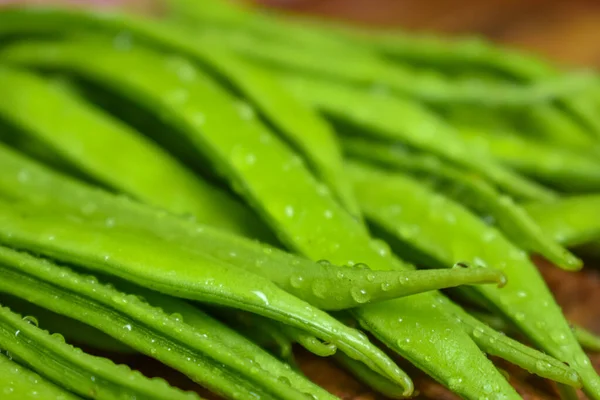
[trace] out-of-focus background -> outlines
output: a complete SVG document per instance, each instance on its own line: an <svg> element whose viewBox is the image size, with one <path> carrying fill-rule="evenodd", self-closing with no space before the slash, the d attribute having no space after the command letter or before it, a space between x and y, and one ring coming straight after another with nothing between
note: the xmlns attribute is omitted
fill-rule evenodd
<svg viewBox="0 0 600 400"><path fill-rule="evenodd" d="M252 0L255 4L305 14L314 14L374 26L397 27L413 31L431 31L455 34L478 33L497 41L521 48L531 50L568 65L600 67L600 0L398 0Z"/></svg>

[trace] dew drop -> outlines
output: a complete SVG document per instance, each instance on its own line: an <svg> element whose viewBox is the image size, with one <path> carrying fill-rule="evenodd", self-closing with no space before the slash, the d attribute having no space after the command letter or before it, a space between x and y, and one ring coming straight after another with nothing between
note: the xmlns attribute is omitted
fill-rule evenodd
<svg viewBox="0 0 600 400"><path fill-rule="evenodd" d="M365 303L370 300L370 296L368 292L364 289L356 287L355 287L351 289L351 295L354 300L354 301L361 304Z"/></svg>
<svg viewBox="0 0 600 400"><path fill-rule="evenodd" d="M328 288L327 284L323 281L319 280L315 280L312 285L312 290L314 295L319 298L325 298L327 294L328 290Z"/></svg>
<svg viewBox="0 0 600 400"><path fill-rule="evenodd" d="M129 324L127 324L123 326L123 330L124 329L128 331L131 331L132 330L132 326Z"/></svg>
<svg viewBox="0 0 600 400"><path fill-rule="evenodd" d="M385 291L389 291L391 288L391 284L387 282L385 282L381 284L381 290L385 292Z"/></svg>
<svg viewBox="0 0 600 400"><path fill-rule="evenodd" d="M355 263L353 267L357 269L369 269L368 265L364 263Z"/></svg>
<svg viewBox="0 0 600 400"><path fill-rule="evenodd" d="M369 273L371 274L366 275L368 276L366 277L369 282L373 282L374 281L376 277L375 274Z"/></svg>
<svg viewBox="0 0 600 400"><path fill-rule="evenodd" d="M304 282L304 277L300 275L294 275L290 277L290 285L295 288L301 288Z"/></svg>
<svg viewBox="0 0 600 400"><path fill-rule="evenodd" d="M288 205L284 207L284 212L286 216L286 217L291 218L294 216L295 212L295 211L293 207L294 206Z"/></svg>
<svg viewBox="0 0 600 400"><path fill-rule="evenodd" d="M38 320L35 317L31 316L26 316L21 319L29 324L33 325L37 327L39 326Z"/></svg>

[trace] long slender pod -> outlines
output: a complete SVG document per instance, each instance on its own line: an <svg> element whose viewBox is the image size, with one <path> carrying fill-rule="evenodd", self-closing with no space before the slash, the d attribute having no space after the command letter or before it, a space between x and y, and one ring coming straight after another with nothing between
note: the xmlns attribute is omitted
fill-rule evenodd
<svg viewBox="0 0 600 400"><path fill-rule="evenodd" d="M130 370L127 366L117 366L108 359L91 356L71 346L63 341L60 336L52 335L40 329L6 307L0 307L0 347L9 352L13 358L18 360L43 377L54 382L64 388L84 397L91 397L99 399L122 399L123 396L152 399L199 399L196 394L183 392L170 386L164 380L147 378L138 372Z"/></svg>
<svg viewBox="0 0 600 400"><path fill-rule="evenodd" d="M169 155L136 132L88 104L65 88L54 85L26 72L2 67L0 71L0 82L4 95L0 101L0 115L34 138L44 143L48 151L55 153L78 171L107 186L178 214L191 214L207 223L245 235L269 239L269 234L261 234L261 222L242 205L225 193L196 177Z"/></svg>
<svg viewBox="0 0 600 400"><path fill-rule="evenodd" d="M2 195L22 200L39 201L54 209L66 205L74 217L81 214L81 218L97 217L99 226L104 225L107 219L121 221L111 229L117 229L123 225L137 234L142 233L146 235L150 232L155 234L163 241L170 241L192 249L217 250L209 253L225 261L231 260L232 255L231 251L219 251L220 246L211 247L217 243L229 243L225 248L235 248L234 257L238 263L243 260L260 265L269 265L271 260L275 269L282 265L294 265L299 259L286 253L245 240L235 239L230 235L225 242L218 240L217 231L208 232L205 227L200 227L193 222L167 216L162 213L128 199L114 196L70 180L46 169L0 146L1 162L0 186ZM577 386L579 380L576 374L559 362L520 344L498 333L489 330L485 325L480 324L477 335L472 335L477 324L461 322L462 328L481 346L481 342L492 349L493 354L500 354L508 360L544 377ZM457 319L468 321L470 316L458 307L453 306L442 297L431 298L433 309L443 308ZM537 368L549 362L552 368ZM19 179L25 170L27 179ZM210 234L203 235L205 231Z"/></svg>
<svg viewBox="0 0 600 400"><path fill-rule="evenodd" d="M51 400L74 400L81 398L57 386L25 367L17 363L10 359L4 354L0 353L0 388L2 388L3 399L12 400L36 400L41 398Z"/></svg>
<svg viewBox="0 0 600 400"><path fill-rule="evenodd" d="M232 58L218 47L203 46L190 39L189 32L182 31L176 26L169 26L123 14L79 11L65 8L31 9L8 9L0 12L0 34L45 32L64 33L99 31L114 35L116 44L119 38L126 37L125 51L130 46L132 38L172 52L182 53L228 82L229 87L233 87L247 99L237 102L238 112L247 119L256 116L252 106L289 141L296 146L312 168L339 200L357 217L359 211L349 183L342 170L340 150L329 127L305 105L297 101L268 74L236 58ZM195 79L195 68L184 58L174 55L165 62L177 73L182 85ZM185 100L185 92L172 93L175 99ZM195 122L201 125L204 121L202 113L197 113Z"/></svg>
<svg viewBox="0 0 600 400"><path fill-rule="evenodd" d="M487 154L508 167L518 171L525 175L561 190L575 192L587 192L600 191L600 164L594 156L578 150L565 149L556 145L545 144L519 137L506 135L488 135L475 129L459 129L466 145L472 147L474 151Z"/></svg>
<svg viewBox="0 0 600 400"><path fill-rule="evenodd" d="M2 220L6 229L2 238L3 243L40 253L106 274L113 275L148 288L178 297L238 308L264 315L307 331L324 340L334 343L337 347L401 384L410 392L411 382L385 354L369 342L363 334L342 324L324 312L285 292L267 279L198 253L191 257L181 252L172 251L159 240L115 230L103 235L93 229L86 230L83 225L78 226L69 224L68 219L54 219L55 211L28 216L26 209L17 210L5 204L2 208Z"/></svg>
<svg viewBox="0 0 600 400"><path fill-rule="evenodd" d="M2 293L0 296L0 303L14 311L22 315L34 316L38 322L38 326L50 332L60 332L67 342L77 345L85 345L86 348L96 349L110 353L132 354L138 352L119 341L92 327L84 323L35 305L21 298Z"/></svg>
<svg viewBox="0 0 600 400"><path fill-rule="evenodd" d="M392 269L398 265L382 247L372 243L364 227L357 222L328 195L295 155L280 141L256 121L241 118L230 97L207 81L198 79L189 88L189 96L183 104L170 104L163 94L181 86L170 73L157 75L162 64L161 57L156 58L149 52L136 51L135 57L109 49L99 49L96 60L78 71L105 70L101 75L85 74L90 78L95 76L111 82L111 88L125 95L137 94L136 98L147 107L159 107L173 117L172 124L195 140L199 153L207 156L234 185L250 204L254 205L291 248L314 259L327 259L336 264L365 262L374 270ZM435 299L435 295L422 294L359 308L356 313L365 325L391 348L405 355L437 379L447 384L450 378L461 378L461 385L455 389L467 398L478 398L486 393L482 384L483 377L508 398L519 397L459 326L431 306ZM112 81L114 67L123 68L123 57L144 66L135 75L119 76L128 79L128 83ZM198 110L202 110L207 119L199 126L194 123ZM72 55L72 68L84 62L76 50ZM386 374L406 385L393 369ZM277 189L283 182L295 182L284 191ZM337 340L330 340L346 353L349 349ZM67 61L67 45L62 52L64 56L51 59ZM401 315L414 322L403 324L397 321ZM249 153L257 155L251 164L247 163ZM447 330L453 333L440 337L437 332ZM50 55L49 44L44 44L46 55ZM460 355L447 350L461 348ZM422 326L422 330L412 329L417 322ZM314 336L326 339L324 331ZM12 51L11 59L16 60L16 51ZM409 338L408 343L398 338ZM74 43L73 50L80 47ZM378 354L375 359L383 361ZM233 135L222 135L228 131ZM63 46L51 45L56 49Z"/></svg>
<svg viewBox="0 0 600 400"><path fill-rule="evenodd" d="M510 283L500 291L496 289L478 288L478 292L505 315L539 347L560 360L568 362L581 376L586 393L592 398L600 398L600 379L572 333L562 313L540 275L525 253L502 236L496 229L488 226L461 206L421 185L417 182L401 174L388 174L354 163L351 168L365 215L377 226L393 235L399 240L429 255L443 264L459 259L473 262L482 265L497 265L506 273ZM402 214L389 212L394 205L403 207ZM461 227L459 234L453 234L458 223Z"/></svg>
<svg viewBox="0 0 600 400"><path fill-rule="evenodd" d="M464 145L457 132L433 113L417 103L408 99L394 98L384 95L370 93L329 82L310 79L286 78L285 83L298 97L312 104L334 120L342 122L341 131L347 126L360 129L360 135L378 139L398 141L420 150L429 152L480 174L507 192L518 198L533 199L548 199L553 197L553 193L531 181L525 179L486 157L482 154L477 154Z"/></svg>
<svg viewBox="0 0 600 400"><path fill-rule="evenodd" d="M600 240L600 222L597 217L600 209L600 194L591 194L589 195L581 195L569 197L565 197L549 203L542 203L534 202L525 204L524 207L541 228L551 236L558 242L568 246L577 246Z"/></svg>
<svg viewBox="0 0 600 400"><path fill-rule="evenodd" d="M357 138L348 138L343 140L344 150L348 155L377 164L388 169L403 171L428 184L436 190L466 205L476 213L494 222L511 241L525 249L542 255L560 267L569 270L582 268L582 262L556 242L554 237L545 233L521 206L513 201L510 197L502 194L493 186L480 177L474 176L468 172L441 160L435 156L408 151L401 146Z"/></svg>
<svg viewBox="0 0 600 400"><path fill-rule="evenodd" d="M218 393L234 398L242 399L252 395L252 391L265 392L264 396L273 396L277 398L302 398L307 394L328 398L325 391L292 372L283 364L223 325L186 303L147 291L132 293L143 295L145 302L133 295L119 291L92 278L84 276L70 270L16 251L1 248L2 276L1 290L26 299L40 306L68 316L82 320L132 347L181 371L197 382ZM263 373L252 373L258 367Z"/></svg>

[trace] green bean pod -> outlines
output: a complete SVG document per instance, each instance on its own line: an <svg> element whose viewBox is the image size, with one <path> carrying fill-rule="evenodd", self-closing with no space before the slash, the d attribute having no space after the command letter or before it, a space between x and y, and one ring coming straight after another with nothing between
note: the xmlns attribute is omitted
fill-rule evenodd
<svg viewBox="0 0 600 400"><path fill-rule="evenodd" d="M589 243L600 241L600 222L596 217L600 208L600 195L596 194L588 194L562 198L552 202L546 203L527 203L523 206L540 227L558 242L566 246L577 246Z"/></svg>
<svg viewBox="0 0 600 400"><path fill-rule="evenodd" d="M85 345L86 348L91 348L96 349L110 353L131 354L137 353L137 351L119 341L92 327L84 323L35 305L20 298L2 293L0 293L0 303L1 303L15 312L22 315L34 316L38 322L40 327L51 332L60 332L67 342L77 345Z"/></svg>
<svg viewBox="0 0 600 400"><path fill-rule="evenodd" d="M173 296L243 309L296 326L334 344L343 351L360 360L404 386L408 394L412 388L409 378L382 352L368 341L363 334L353 329L348 328L327 314L288 294L267 279L206 256L202 257L196 252L192 258L186 253L169 251L169 246L161 245L162 241L117 230L108 231L104 234L80 225L70 224L66 218L53 219L48 213L27 216L27 210L4 205L0 208L5 229L1 240L8 245L30 250L87 268L118 277Z"/></svg>
<svg viewBox="0 0 600 400"><path fill-rule="evenodd" d="M590 155L584 154L580 151L567 149L514 136L486 135L476 130L460 129L461 135L467 145L477 152L487 154L503 164L520 172L525 175L561 190L575 192L587 191L588 192L600 190L600 163Z"/></svg>
<svg viewBox="0 0 600 400"><path fill-rule="evenodd" d="M26 299L38 305L59 313L84 321L143 353L179 370L195 381L215 392L231 398L245 399L253 392L261 393L268 398L304 398L306 393L328 399L325 391L289 370L286 366L205 314L183 302L150 292L139 291L150 304L133 295L118 291L111 287L98 282L94 277L84 276L46 261L5 248L0 248L1 276L0 290ZM260 368L261 373L253 372L256 368Z"/></svg>
<svg viewBox="0 0 600 400"><path fill-rule="evenodd" d="M43 143L44 147L78 171L107 186L178 214L191 214L207 223L245 235L257 237L269 237L269 234L261 234L261 222L243 206L218 189L199 179L164 151L123 124L89 105L65 88L54 85L26 72L0 67L0 83L5 94L0 101L0 116L16 125L27 134ZM96 134L89 135L90 130Z"/></svg>
<svg viewBox="0 0 600 400"><path fill-rule="evenodd" d="M485 224L461 206L442 196L433 192L407 177L399 174L386 174L355 163L351 169L365 214L373 224L395 236L398 240L415 248L444 264L458 259L470 261L483 266L496 265L507 274L509 282L503 290L484 288L475 289L504 314L540 348L562 361L568 362L581 376L584 389L590 398L600 398L600 380L588 358L581 349L538 271L524 252L504 238L497 230ZM402 206L402 214L392 213L393 207ZM460 233L456 234L455 227L460 224Z"/></svg>
<svg viewBox="0 0 600 400"><path fill-rule="evenodd" d="M55 385L37 374L13 361L0 352L0 386L3 399L12 400L33 400L41 398L51 400L75 400L81 398Z"/></svg>
<svg viewBox="0 0 600 400"><path fill-rule="evenodd" d="M514 173L482 154L475 153L465 146L457 132L435 115L419 104L407 99L394 98L384 95L357 90L330 82L308 79L286 78L285 83L300 98L314 105L333 119L351 127L360 129L360 135L385 140L400 141L416 149L433 153L441 158L452 162L480 174L507 192L518 198L543 200L555 197L552 192Z"/></svg>
<svg viewBox="0 0 600 400"><path fill-rule="evenodd" d="M370 161L392 170L399 170L414 176L422 182L423 180L436 190L466 205L476 213L487 218L491 218L504 234L516 244L525 249L542 255L558 266L567 270L579 270L582 266L582 261L554 241L553 237L545 233L519 204L515 203L511 198L498 192L498 190L484 180L445 162L434 156L408 151L401 147L357 138L348 138L343 141L345 152L351 156Z"/></svg>
<svg viewBox="0 0 600 400"><path fill-rule="evenodd" d="M190 33L174 25L165 25L123 14L96 11L92 12L62 8L9 8L0 12L0 34L23 33L84 33L100 32L113 35L115 46L127 50L134 39L171 52L179 53L206 68L220 79L227 80L230 87L245 96L249 103L242 100L237 103L238 112L247 118L253 118L255 113L252 106L288 140L298 148L318 175L339 200L358 218L359 212L351 187L342 170L340 151L331 131L309 108L297 101L282 88L268 74L230 56L219 48L201 46L194 40L190 40ZM175 55L167 60L167 64L179 77L182 84L195 79L194 68L186 58ZM200 113L196 113L196 123L203 124L204 116ZM186 96L181 92L171 93L176 100Z"/></svg>
<svg viewBox="0 0 600 400"><path fill-rule="evenodd" d="M189 90L190 95L203 96L200 107L211 123L203 124L200 132L193 123L193 115L197 112L200 98L187 99L186 104L166 104L164 95L175 88L167 87L175 79L161 73L159 78L152 67L160 67L161 61L151 57L148 61L137 52L130 61L144 66L136 74L128 77L136 80L136 99L143 93L142 100L146 106L159 107L174 117L177 125L196 139L199 151L208 156L235 185L249 202L259 208L262 214L290 247L315 259L328 259L334 263L365 262L374 269L392 269L399 265L378 244L372 244L364 228L342 209L320 186L295 155L274 136L267 144L260 140L270 133L254 121L241 118L231 101L206 82L197 80L197 85ZM454 322L448 321L441 311L432 310L431 304L436 298L422 295L401 299L370 305L356 310L367 327L389 346L400 353L409 355L412 361L421 360L417 364L439 380L447 383L450 378L461 377L463 383L457 390L468 398L477 398L485 394L480 377L484 377L509 398L517 398L516 393L483 355L472 340ZM106 50L106 54L98 57L94 64L110 69L102 79L114 78L113 70L124 66L115 53ZM399 315L410 314L406 318L422 325L422 331L413 331L411 323L397 323ZM340 342L319 334L315 336L336 344L341 351L349 352ZM290 191L279 191L280 182L295 182ZM73 55L73 66L85 61L77 50ZM246 153L258 154L253 165L247 165ZM441 339L434 332L447 329L453 334ZM462 348L460 361L455 353L448 353L447 348ZM131 89L129 85L113 82L116 90ZM400 341L399 337L414 338L414 342ZM53 51L44 45L47 56ZM274 173L278 174L271 179L264 179ZM437 345L431 347L428 337ZM466 371L479 371L476 376ZM297 218L300 211L306 218ZM440 314L432 319L431 312ZM307 205L311 206L310 210L302 211ZM127 53L118 53L119 56L127 57ZM223 136L222 132L237 133ZM431 362L435 355L437 362Z"/></svg>
<svg viewBox="0 0 600 400"><path fill-rule="evenodd" d="M126 198L117 197L92 188L88 188L50 171L0 146L1 157L0 192L5 196L22 200L29 196L28 200L40 202L56 210L59 204L68 208L76 216L83 218L97 217L99 226L104 225L107 218L116 218L120 223L112 224L114 229L125 226L137 234L147 234L152 231L163 241L168 241L188 248L210 250L212 245L223 242L217 239L216 230L203 241L205 228L199 229L198 225L190 221L166 216L164 213L136 203ZM573 385L579 384L578 376L557 361L500 334L489 331L485 325L480 324L483 329L478 329L477 336L473 335L475 325L462 322L463 328L476 341L486 341L486 346L493 348L494 354L501 354L505 359L547 378ZM234 243L227 244L226 248L236 247L236 262L247 260L267 265L272 260L274 269L287 263L292 264L298 260L287 253L239 239ZM432 297L432 308L443 307L457 319L468 320L469 315L440 297ZM538 354L533 360L547 360L553 367L549 369L536 369L537 362L531 363L530 353ZM230 259L231 252L216 252L212 254L226 261ZM27 179L18 179L26 172ZM230 241L234 238L230 235L226 240ZM405 326L400 324L399 329Z"/></svg>
<svg viewBox="0 0 600 400"><path fill-rule="evenodd" d="M576 325L572 325L571 327L575 336L583 348L587 349L594 352L600 352L600 336L589 331L581 327Z"/></svg>
<svg viewBox="0 0 600 400"><path fill-rule="evenodd" d="M91 356L67 344L60 336L52 335L38 328L5 307L0 307L0 347L9 352L12 357L27 365L31 369L42 376L66 389L84 397L91 397L99 399L122 399L123 396L152 399L199 399L195 393L185 393L168 385L164 380L147 378L138 372L134 371L123 365L119 366L104 358Z"/></svg>

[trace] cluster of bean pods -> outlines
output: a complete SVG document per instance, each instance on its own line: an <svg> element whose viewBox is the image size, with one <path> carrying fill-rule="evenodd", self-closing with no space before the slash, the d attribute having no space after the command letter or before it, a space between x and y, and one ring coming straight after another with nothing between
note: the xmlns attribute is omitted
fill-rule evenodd
<svg viewBox="0 0 600 400"><path fill-rule="evenodd" d="M153 358L226 399L332 399L337 398L305 377L296 366L292 346L299 345L319 357L330 357L356 378L388 398L408 398L418 393L411 379L393 360L398 354L464 399L506 400L522 398L486 355L497 356L558 384L557 396L571 400L580 387L590 399L600 400L600 378L583 350L600 351L600 337L566 320L529 256L537 253L565 270L576 271L584 266L578 255L600 254L600 77L593 72L562 72L537 59L480 41L408 36L397 32L378 32L259 11L221 0L168 0L168 14L157 20L114 11L12 6L0 9L0 394L7 399L199 399L198 395L93 354L137 353Z"/></svg>

